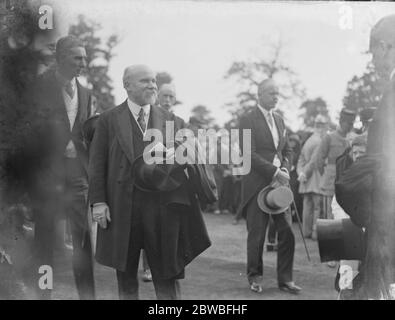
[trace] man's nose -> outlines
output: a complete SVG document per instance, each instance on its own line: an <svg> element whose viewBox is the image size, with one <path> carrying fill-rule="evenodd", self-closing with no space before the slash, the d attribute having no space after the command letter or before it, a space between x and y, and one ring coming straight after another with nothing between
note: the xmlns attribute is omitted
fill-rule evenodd
<svg viewBox="0 0 395 320"><path fill-rule="evenodd" d="M152 81L148 83L150 84L147 86L151 89L157 90L157 87L156 82Z"/></svg>

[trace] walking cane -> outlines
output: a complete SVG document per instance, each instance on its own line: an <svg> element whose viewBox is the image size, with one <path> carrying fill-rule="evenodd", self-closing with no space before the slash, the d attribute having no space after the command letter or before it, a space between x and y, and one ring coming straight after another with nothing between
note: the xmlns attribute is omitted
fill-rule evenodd
<svg viewBox="0 0 395 320"><path fill-rule="evenodd" d="M309 262L311 262L310 256L308 251L304 236L302 230L299 214L296 205L295 201L294 199L292 203L295 209L297 220L299 228L301 234L305 249L307 256Z"/></svg>

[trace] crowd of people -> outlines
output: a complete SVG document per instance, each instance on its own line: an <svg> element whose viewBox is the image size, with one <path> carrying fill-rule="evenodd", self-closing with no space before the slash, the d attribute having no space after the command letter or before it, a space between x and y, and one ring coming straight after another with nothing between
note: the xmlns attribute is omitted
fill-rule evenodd
<svg viewBox="0 0 395 320"><path fill-rule="evenodd" d="M71 242L73 270L77 291L81 299L96 299L93 261L115 269L120 299L135 299L139 297L138 267L143 256L143 281L152 281L158 299L180 299L179 280L185 278L185 267L211 245L202 212L233 215L234 225L246 219L247 235L246 279L250 290L258 294L263 291L263 253L267 237L267 251L277 251L277 274L278 288L293 295L303 291L293 278L295 243L292 222L302 220L303 237L320 242L319 220L351 219L364 232L366 253L356 267L361 276L355 278L358 298L393 298L390 287L395 281L394 255L395 169L393 164L395 140L394 124L395 16L388 16L378 22L371 32L370 49L377 72L388 82L380 108L355 111L342 108L336 130L329 130L329 117L319 114L315 117L313 130L308 135L289 132L281 115L274 111L280 94L278 84L269 77L258 84L257 105L240 116L237 129L250 132L250 136L241 135L238 143L224 144L219 138L217 151L235 148L251 160L251 169L243 175L233 175L234 164L180 163L173 161L179 147L187 140L181 140L173 133L187 129L194 133L196 141L198 129L207 129L206 123L197 117L191 117L188 124L173 112L177 100L175 83L167 83L157 88L156 73L146 65L133 65L125 68L122 79L127 98L123 103L97 116L92 93L80 84L78 77L86 66L86 52L83 43L77 37L65 36L56 43L56 65L42 75L33 91L32 100L47 117L44 123L39 123L31 144L36 146L45 142L47 149L39 149L37 169L27 180L26 189L33 213L34 229L33 263L30 269L32 283L40 299L51 299L51 290L42 286L40 266L53 266L56 225L59 220L67 219ZM360 167L370 174L361 177L366 184L360 184L360 197L369 202L366 207L347 195L353 192L348 186L356 183ZM151 141L145 137L152 128L166 138L147 152ZM154 151L161 151L163 163L148 163L144 157ZM176 131L169 135L165 128L170 121ZM356 117L361 119L362 127L354 129ZM329 268L340 264L336 261L328 261ZM367 219L359 219L362 213L368 215Z"/></svg>

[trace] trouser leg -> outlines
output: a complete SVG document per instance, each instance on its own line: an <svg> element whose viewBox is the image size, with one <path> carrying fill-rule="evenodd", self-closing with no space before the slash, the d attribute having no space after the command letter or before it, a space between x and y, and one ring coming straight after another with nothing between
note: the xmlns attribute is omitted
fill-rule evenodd
<svg viewBox="0 0 395 320"><path fill-rule="evenodd" d="M84 228L77 224L71 220L70 223L71 232L72 236L73 252L72 262L75 281L78 293L81 300L90 300L95 299L95 290L94 279L93 264L91 242L88 230Z"/></svg>
<svg viewBox="0 0 395 320"><path fill-rule="evenodd" d="M54 281L53 280L53 269L53 257L55 233L55 224L54 219L50 212L43 211L37 212L35 221L34 242L33 248L34 252L34 261L31 272L31 277L32 285L35 289L36 293L38 299L46 300L51 299L51 295ZM48 273L48 266L50 269L51 273Z"/></svg>
<svg viewBox="0 0 395 320"><path fill-rule="evenodd" d="M95 292L93 264L92 250L88 224L88 204L87 200L88 184L86 175L81 164L78 159L65 159L65 166L67 175L66 182L66 199L65 208L71 231L73 250L72 264L75 281L77 289L80 299L85 300L90 300L95 299Z"/></svg>
<svg viewBox="0 0 395 320"><path fill-rule="evenodd" d="M116 273L118 285L118 290L120 300L137 300L139 296L139 287L137 275L139 262L140 253L140 249L135 249L133 250L129 250L129 254L128 259L126 270L124 271L117 270Z"/></svg>
<svg viewBox="0 0 395 320"><path fill-rule="evenodd" d="M289 224L285 218L284 213L272 216L275 224L276 229L278 233L278 245L277 268L278 282L281 283L292 281L293 264L294 256L295 244L295 240L294 235L291 228Z"/></svg>
<svg viewBox="0 0 395 320"><path fill-rule="evenodd" d="M268 242L271 243L276 243L276 238L277 234L274 223L273 219L270 216L269 219L268 236Z"/></svg>
<svg viewBox="0 0 395 320"><path fill-rule="evenodd" d="M317 220L319 219L321 211L322 197L322 195L314 193L312 194L313 212L313 217L312 226L313 234L316 239L317 236Z"/></svg>
<svg viewBox="0 0 395 320"><path fill-rule="evenodd" d="M313 197L312 193L305 193L303 196L303 233L305 237L311 237L312 233L313 223Z"/></svg>
<svg viewBox="0 0 395 320"><path fill-rule="evenodd" d="M247 240L247 276L250 283L255 282L259 282L262 280L263 268L263 262L262 257L267 226L269 218L268 214L262 212L259 208L257 202L257 197L255 196L248 205L246 209L247 231L248 231Z"/></svg>
<svg viewBox="0 0 395 320"><path fill-rule="evenodd" d="M332 210L332 206L331 208L333 196L329 196L325 195L324 197L323 195L324 211L324 219L333 219Z"/></svg>

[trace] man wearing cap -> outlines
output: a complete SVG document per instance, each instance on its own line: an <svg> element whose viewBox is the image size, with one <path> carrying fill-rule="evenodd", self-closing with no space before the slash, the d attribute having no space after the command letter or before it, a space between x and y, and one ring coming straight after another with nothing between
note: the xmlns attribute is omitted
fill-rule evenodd
<svg viewBox="0 0 395 320"><path fill-rule="evenodd" d="M166 135L166 120L175 123L175 132L178 131L176 119L174 114L154 105L157 97L156 74L146 65L136 65L125 68L123 82L128 98L120 105L102 114L99 119L91 148L89 167L90 187L89 192L94 220L99 224L97 238L96 259L99 263L116 269L120 299L138 299L138 285L137 274L141 249L146 253L151 272L157 299L180 299L178 279L184 278L184 267L198 255L210 246L210 242L196 197L188 197L188 188L183 188L177 195L184 205L170 208L163 202L167 199L162 191L152 192L137 187L138 176L133 169L133 165L152 141L144 138L150 129L155 129L161 133L164 139L163 144L174 143L174 136Z"/></svg>
<svg viewBox="0 0 395 320"><path fill-rule="evenodd" d="M340 113L339 125L335 131L325 135L316 154L316 162L315 164L322 176L320 184L321 193L323 194L323 219L332 219L331 205L335 190L336 164L336 160L350 145L347 139L347 134L352 130L356 115L356 113L350 110L342 109Z"/></svg>
<svg viewBox="0 0 395 320"><path fill-rule="evenodd" d="M247 275L251 290L255 292L262 292L263 263L262 258L264 243L270 212L264 212L258 205L258 196L262 189L272 184L281 185L288 185L290 179L288 171L291 161L292 150L289 148L287 134L283 119L277 114L272 111L278 100L278 87L272 79L266 79L258 85L258 105L240 118L240 130L251 130L251 150L244 149L242 138L240 144L241 151L251 157L251 171L242 177L241 211L247 222ZM295 244L293 232L284 215L285 207L281 213L272 215L278 234L278 248L277 271L279 289L295 294L299 293L301 289L294 284L292 275Z"/></svg>
<svg viewBox="0 0 395 320"><path fill-rule="evenodd" d="M61 216L69 220L71 228L73 249L73 269L76 285L80 299L95 299L93 272L93 265L87 215L88 211L87 195L88 191L88 151L86 138L83 131L83 123L96 112L93 103L93 98L88 90L81 86L77 78L86 66L86 53L83 43L78 39L72 36L67 36L58 40L56 47L56 69L48 71L42 75L35 91L37 102L43 112L48 112L48 122L36 130L43 134L36 147L43 153L49 152L47 161L39 178L33 176L30 195L34 204L35 226L35 252L37 256L39 265L48 265L53 267L53 259L55 227ZM37 288L41 298L50 298L52 290ZM35 271L35 283L38 284L41 276L37 267ZM42 147L48 141L53 144L46 152Z"/></svg>
<svg viewBox="0 0 395 320"><path fill-rule="evenodd" d="M315 125L314 132L305 143L303 147L299 158L297 167L299 186L299 191L303 196L303 233L306 238L311 238L317 241L316 220L320 217L321 209L322 195L320 187L321 176L316 165L316 154L318 151L323 138L327 131L328 125L328 121L326 117L322 115L318 115L315 119Z"/></svg>
<svg viewBox="0 0 395 320"><path fill-rule="evenodd" d="M371 30L369 51L372 55L372 62L378 75L385 85L381 101L370 124L368 134L367 155L379 158L381 164L378 170L374 172L372 200L372 211L369 223L367 227L367 250L365 272L365 288L369 298L391 298L390 291L395 282L395 156L395 15L389 15L379 20Z"/></svg>

